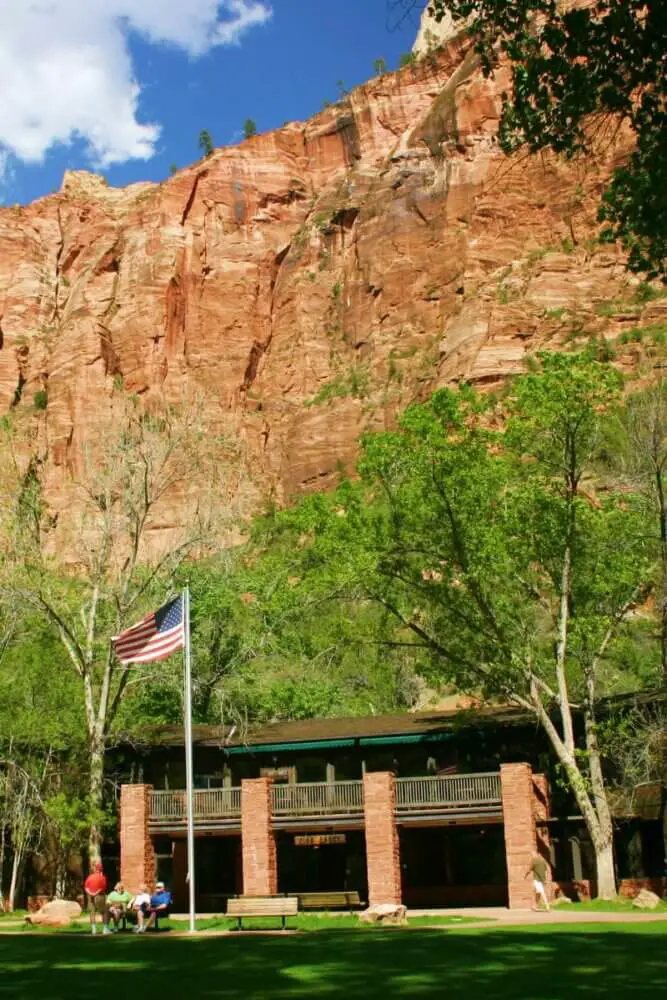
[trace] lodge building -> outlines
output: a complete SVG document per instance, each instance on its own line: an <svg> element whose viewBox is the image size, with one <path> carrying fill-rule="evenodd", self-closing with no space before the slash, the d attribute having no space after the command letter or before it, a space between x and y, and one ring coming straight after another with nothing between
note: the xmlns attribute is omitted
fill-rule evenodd
<svg viewBox="0 0 667 1000"><path fill-rule="evenodd" d="M531 879L527 875L532 857L539 851L549 860L557 887L573 899L595 892L593 856L585 827L570 797L552 779L552 761L545 739L531 718L513 708L458 711L275 723L243 732L236 727L194 727L195 786L194 799L197 911L221 912L230 896L353 890L367 903L404 903L409 906L500 905L526 909L533 904ZM185 780L182 732L164 729L145 751L128 750L123 759L124 777L120 789L120 875L132 890L159 877L171 885L178 910L187 910ZM620 891L631 894L642 884L663 891L664 849L660 796L653 791L638 809L617 816L615 844Z"/></svg>

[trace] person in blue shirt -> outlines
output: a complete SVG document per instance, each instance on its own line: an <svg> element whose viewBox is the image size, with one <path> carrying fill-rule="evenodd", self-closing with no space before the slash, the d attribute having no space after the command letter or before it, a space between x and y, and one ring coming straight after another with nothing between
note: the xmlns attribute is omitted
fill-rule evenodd
<svg viewBox="0 0 667 1000"><path fill-rule="evenodd" d="M171 893L166 889L164 882L157 882L155 893L151 896L150 905L150 914L148 920L145 925L147 929L154 927L159 918L168 918L172 901Z"/></svg>

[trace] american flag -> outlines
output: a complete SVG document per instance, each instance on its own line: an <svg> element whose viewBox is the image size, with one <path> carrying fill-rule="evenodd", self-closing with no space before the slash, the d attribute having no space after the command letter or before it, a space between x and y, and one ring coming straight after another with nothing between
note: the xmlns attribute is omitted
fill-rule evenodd
<svg viewBox="0 0 667 1000"><path fill-rule="evenodd" d="M184 646L184 622L182 597L178 597L145 617L142 621L112 639L114 651L123 664L154 662L165 658Z"/></svg>

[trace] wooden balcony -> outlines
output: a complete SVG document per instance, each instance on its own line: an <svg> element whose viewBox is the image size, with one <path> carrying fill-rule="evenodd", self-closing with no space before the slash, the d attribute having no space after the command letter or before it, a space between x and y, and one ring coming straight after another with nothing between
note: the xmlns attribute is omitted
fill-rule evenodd
<svg viewBox="0 0 667 1000"><path fill-rule="evenodd" d="M397 778L396 783L396 810L398 821L411 822L421 819L453 818L458 819L491 819L498 820L502 818L500 774L495 772L483 773L412 778Z"/></svg>
<svg viewBox="0 0 667 1000"><path fill-rule="evenodd" d="M363 781L338 781L330 783L303 783L274 785L271 790L274 826L282 828L301 824L305 821L316 821L325 818L329 821L343 821L355 818L361 824L363 815Z"/></svg>
<svg viewBox="0 0 667 1000"><path fill-rule="evenodd" d="M500 778L498 773L406 778L396 779L396 813L399 824L449 820L497 821L502 818ZM328 825L363 827L363 781L338 781L329 783L274 784L271 790L274 828L281 829ZM241 789L237 787L211 790L197 790L193 792L195 829L201 832L240 831L241 813ZM180 790L151 792L150 827L154 833L184 830L186 825L185 791Z"/></svg>
<svg viewBox="0 0 667 1000"><path fill-rule="evenodd" d="M194 824L196 829L205 830L212 828L240 828L241 812L241 787L208 790L195 790L193 794ZM184 790L170 790L168 791L152 791L150 798L150 826L156 832L163 830L186 829L186 794Z"/></svg>

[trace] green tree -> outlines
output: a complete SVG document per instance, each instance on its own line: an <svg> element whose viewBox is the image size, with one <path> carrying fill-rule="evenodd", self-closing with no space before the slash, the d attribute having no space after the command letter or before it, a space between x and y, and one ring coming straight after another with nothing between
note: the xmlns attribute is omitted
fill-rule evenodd
<svg viewBox="0 0 667 1000"><path fill-rule="evenodd" d="M511 62L512 91L505 95L499 134L502 148L509 153L524 145L533 152L549 148L570 157L595 150L600 134L608 135L623 122L634 132L635 150L615 169L610 184L602 198L599 219L606 224L602 234L608 239L619 239L629 252L629 268L655 276L667 277L667 83L663 56L667 48L667 8L662 0L598 0L585 4L567 4L554 0L431 0L428 8L438 22L449 13L473 34L484 72L491 75L501 58Z"/></svg>
<svg viewBox="0 0 667 1000"><path fill-rule="evenodd" d="M199 133L198 144L200 150L206 158L214 152L214 142L210 132L204 129Z"/></svg>
<svg viewBox="0 0 667 1000"><path fill-rule="evenodd" d="M385 74L387 68L386 64L386 60L383 58L379 58L373 61L373 70L376 76L380 76Z"/></svg>
<svg viewBox="0 0 667 1000"><path fill-rule="evenodd" d="M21 414L3 424L0 435L0 545L8 557L0 568L0 586L6 605L29 608L57 640L77 688L85 722L89 768L86 796L93 817L102 810L105 751L127 688L150 677L150 671L133 672L116 660L109 640L160 602L174 586L175 572L186 557L199 547L214 544L216 520L229 514L228 500L234 489L234 471L226 445L206 427L198 400L179 408L158 404L149 415L135 398L116 392L106 417L96 429L95 451L84 448L73 477L62 485L69 497L66 509L55 516L45 484L46 465L37 455L29 421L21 421ZM176 494L183 514L168 543L158 544L153 531ZM93 824L90 830L89 852L93 858L99 854L100 830ZM217 493L223 467L230 478Z"/></svg>
<svg viewBox="0 0 667 1000"><path fill-rule="evenodd" d="M589 830L596 857L598 891L603 898L615 895L612 825L597 734L597 705L600 694L609 690L607 659L629 623L630 613L651 586L652 558L641 507L631 493L608 488L598 496L591 476L603 421L619 402L620 378L611 367L580 356L544 356L538 372L518 378L504 404L505 432L493 431L489 403L468 390L437 392L430 403L407 410L398 432L370 435L364 440L359 483L343 485L332 498L315 497L278 519L301 540L307 587L311 578L331 594L377 604L390 616L384 642L428 657L433 674L474 695L511 702L533 713L544 729ZM573 706L580 705L584 722L584 751L577 745Z"/></svg>
<svg viewBox="0 0 667 1000"><path fill-rule="evenodd" d="M414 53L410 52L406 52L401 54L399 64L401 68L412 65L416 62L416 57Z"/></svg>
<svg viewBox="0 0 667 1000"><path fill-rule="evenodd" d="M249 118L245 120L243 128L244 138L249 139L257 135L257 127L256 123L253 119Z"/></svg>
<svg viewBox="0 0 667 1000"><path fill-rule="evenodd" d="M251 541L239 551L188 568L193 601L193 645L197 670L195 702L200 721L244 723L250 721L395 711L412 706L418 693L414 659L407 650L387 650L381 641L383 612L375 605L348 605L330 600L329 592L302 578L301 554L291 539L285 545L280 533L273 535L273 519L257 521Z"/></svg>
<svg viewBox="0 0 667 1000"><path fill-rule="evenodd" d="M659 551L659 566L657 596L657 606L660 619L660 643L662 667L662 683L667 687L667 382L661 377L652 379L642 388L628 395L620 423L621 435L614 435L611 444L612 469L626 476L629 483L645 500Z"/></svg>

